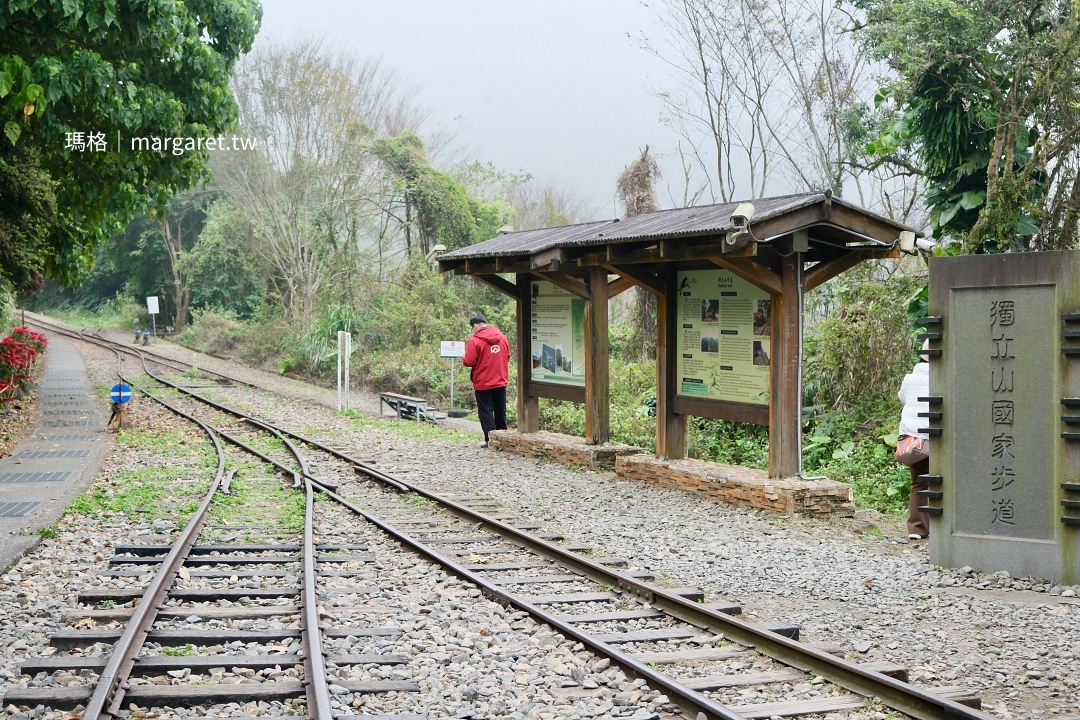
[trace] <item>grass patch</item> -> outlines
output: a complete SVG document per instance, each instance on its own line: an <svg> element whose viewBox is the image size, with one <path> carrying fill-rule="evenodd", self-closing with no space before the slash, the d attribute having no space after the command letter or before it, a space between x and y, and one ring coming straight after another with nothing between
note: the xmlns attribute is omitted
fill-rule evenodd
<svg viewBox="0 0 1080 720"><path fill-rule="evenodd" d="M48 525L50 526L43 527L38 530L38 534L45 539L52 539L59 536L59 531L56 525Z"/></svg>
<svg viewBox="0 0 1080 720"><path fill-rule="evenodd" d="M379 419L364 415L351 409L347 415L353 427L357 429L382 429L410 439L419 440L440 440L459 443L471 442L476 440L475 436L459 431L435 425L425 421Z"/></svg>
<svg viewBox="0 0 1080 720"><path fill-rule="evenodd" d="M216 456L208 444L192 440L189 435L177 430L130 429L118 434L118 443L128 448L150 453L146 465L125 470L107 479L97 482L77 497L65 511L65 515L94 515L108 512L124 514L133 519L143 519L143 513L151 513L153 517L170 517L192 512L205 489L201 483L177 483L182 478L205 476L216 464Z"/></svg>
<svg viewBox="0 0 1080 720"><path fill-rule="evenodd" d="M277 477L234 477L230 487L231 495L217 493L212 502L210 512L210 524L225 525L247 525L264 527L282 534L297 533L303 530L305 502L303 493L290 487Z"/></svg>
<svg viewBox="0 0 1080 720"><path fill-rule="evenodd" d="M198 649L195 645L190 643L186 645L176 647L162 646L161 650L164 655L169 656L178 657L191 656L196 654Z"/></svg>

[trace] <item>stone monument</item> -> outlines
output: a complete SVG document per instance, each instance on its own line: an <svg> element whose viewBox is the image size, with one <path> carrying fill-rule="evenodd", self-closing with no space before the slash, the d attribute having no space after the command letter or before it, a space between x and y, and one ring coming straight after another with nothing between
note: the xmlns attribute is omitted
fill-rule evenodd
<svg viewBox="0 0 1080 720"><path fill-rule="evenodd" d="M1031 576L1069 584L1080 583L1080 252L1041 252L940 258L930 260L930 307L924 337L931 340L930 398L925 427L930 436L931 470L924 509L931 514L930 561L945 566L969 566L984 573L1005 570L1015 576Z"/></svg>

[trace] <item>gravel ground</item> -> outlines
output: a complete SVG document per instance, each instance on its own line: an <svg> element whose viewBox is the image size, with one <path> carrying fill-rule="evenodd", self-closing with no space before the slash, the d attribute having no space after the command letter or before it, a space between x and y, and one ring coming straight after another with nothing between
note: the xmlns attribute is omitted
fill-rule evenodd
<svg viewBox="0 0 1080 720"><path fill-rule="evenodd" d="M56 537L47 538L0 579L0 681L3 687L82 684L96 680L96 674L61 672L49 677L43 673L32 679L22 678L18 669L26 657L57 654L48 644L48 637L66 625L64 612L76 608L78 591L90 588L122 588L140 583L137 577L99 578L96 571L105 569L115 543L141 542L156 532L152 513L103 512L90 515L65 515L56 525ZM161 518L174 517L192 493L200 495L205 491L206 481L192 483L194 478L206 475L202 465L208 446L200 432L191 430L189 424L141 398L132 401L130 416L135 431L117 443L113 454L104 462L100 477L86 492L97 491L113 499L124 486L112 482L122 474L139 482L148 480L148 472L161 479L165 497L157 500L152 509ZM115 373L114 354L84 348L83 356L92 383L110 386ZM29 716L56 720L67 713L39 708L30 711ZM108 646L100 644L69 653L96 656L108 651ZM26 720L27 715L8 705L3 713L14 720Z"/></svg>
<svg viewBox="0 0 1080 720"><path fill-rule="evenodd" d="M345 421L320 406L284 413L272 397L239 396L238 391L213 391L291 427L321 434L361 456L376 459L382 469L445 493L481 493L541 524L543 532L559 532L571 540L626 559L632 568L652 569L662 585L703 587L707 601L728 600L741 603L748 620L781 620L801 626L804 642L839 644L853 661L892 661L910 667L912 683L924 686L963 685L981 690L985 709L1002 718L1072 716L1080 709L1080 587L1057 587L1032 580L930 566L925 543L908 544L899 521L861 512L856 520L809 521L721 505L692 494L617 480L612 473L581 472L479 448L468 437L414 429L411 424L365 418Z"/></svg>
<svg viewBox="0 0 1080 720"><path fill-rule="evenodd" d="M695 495L618 481L611 474L573 471L479 448L472 438L415 428L412 423L340 418L321 404L283 407L280 398L248 394L241 404L299 430L329 438L361 457L375 458L381 468L444 492L486 494L541 525L543 532L560 532L570 540L628 560L631 568L653 569L661 584L701 586L710 601L724 599L742 603L748 620L784 620L801 625L803 641L843 645L853 660L889 660L909 666L913 683L924 685L963 685L981 689L985 709L1002 719L1080 715L1080 587L1061 588L1022 579L930 567L925 546L905 543L900 524L875 521L887 534L878 535L862 513L856 521L804 521L719 505ZM29 593L11 574L0 581L0 644L7 646L0 677L18 663L11 656L34 651L34 639L47 632L71 578L60 577L53 556L93 565L80 543L111 533L116 542L148 529L104 519L98 527L68 528L16 568L20 579L45 566ZM240 391L221 390L219 396L238 398Z"/></svg>

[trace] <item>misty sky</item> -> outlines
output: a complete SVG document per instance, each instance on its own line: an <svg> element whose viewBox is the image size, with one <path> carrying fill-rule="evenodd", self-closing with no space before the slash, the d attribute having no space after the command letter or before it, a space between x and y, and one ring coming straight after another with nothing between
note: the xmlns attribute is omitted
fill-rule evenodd
<svg viewBox="0 0 1080 720"><path fill-rule="evenodd" d="M459 139L481 160L493 162L499 169L531 172L538 180L564 186L588 200L598 218L617 215L613 205L615 177L648 144L660 155L672 153L678 137L660 122L661 108L654 91L669 84L666 65L626 37L660 33L652 11L636 0L548 0L541 2L478 0L381 0L263 0L264 16L259 41L286 39L298 32L327 38L352 48L360 56L377 56L417 87L417 100L432 111L434 122L460 127ZM660 160L666 177L658 188L662 207L670 205L664 185L670 180L675 195L681 195L677 162Z"/></svg>

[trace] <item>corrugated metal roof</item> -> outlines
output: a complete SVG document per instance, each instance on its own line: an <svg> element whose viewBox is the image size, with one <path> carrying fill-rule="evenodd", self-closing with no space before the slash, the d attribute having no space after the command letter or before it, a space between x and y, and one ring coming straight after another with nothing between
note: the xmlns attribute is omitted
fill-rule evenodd
<svg viewBox="0 0 1080 720"><path fill-rule="evenodd" d="M438 257L442 260L533 254L557 247L586 246L666 238L723 234L732 229L730 217L741 201L728 203L664 210L641 214L622 221L611 220L509 233ZM897 231L913 229L824 192L811 192L750 200L755 208L753 219L755 223L828 200L895 226Z"/></svg>
<svg viewBox="0 0 1080 720"><path fill-rule="evenodd" d="M619 224L617 220L603 220L571 225L537 229L508 233L480 243L438 256L440 260L460 258L490 257L508 255L531 254L553 248L563 244L568 244L583 237L593 236L604 226Z"/></svg>
<svg viewBox="0 0 1080 720"><path fill-rule="evenodd" d="M612 228L603 228L592 235L564 244L583 245L672 237L719 234L732 230L730 217L741 201L720 204L664 210L641 214L627 219ZM758 222L803 207L825 201L825 193L817 192L753 200L754 208L753 221Z"/></svg>

